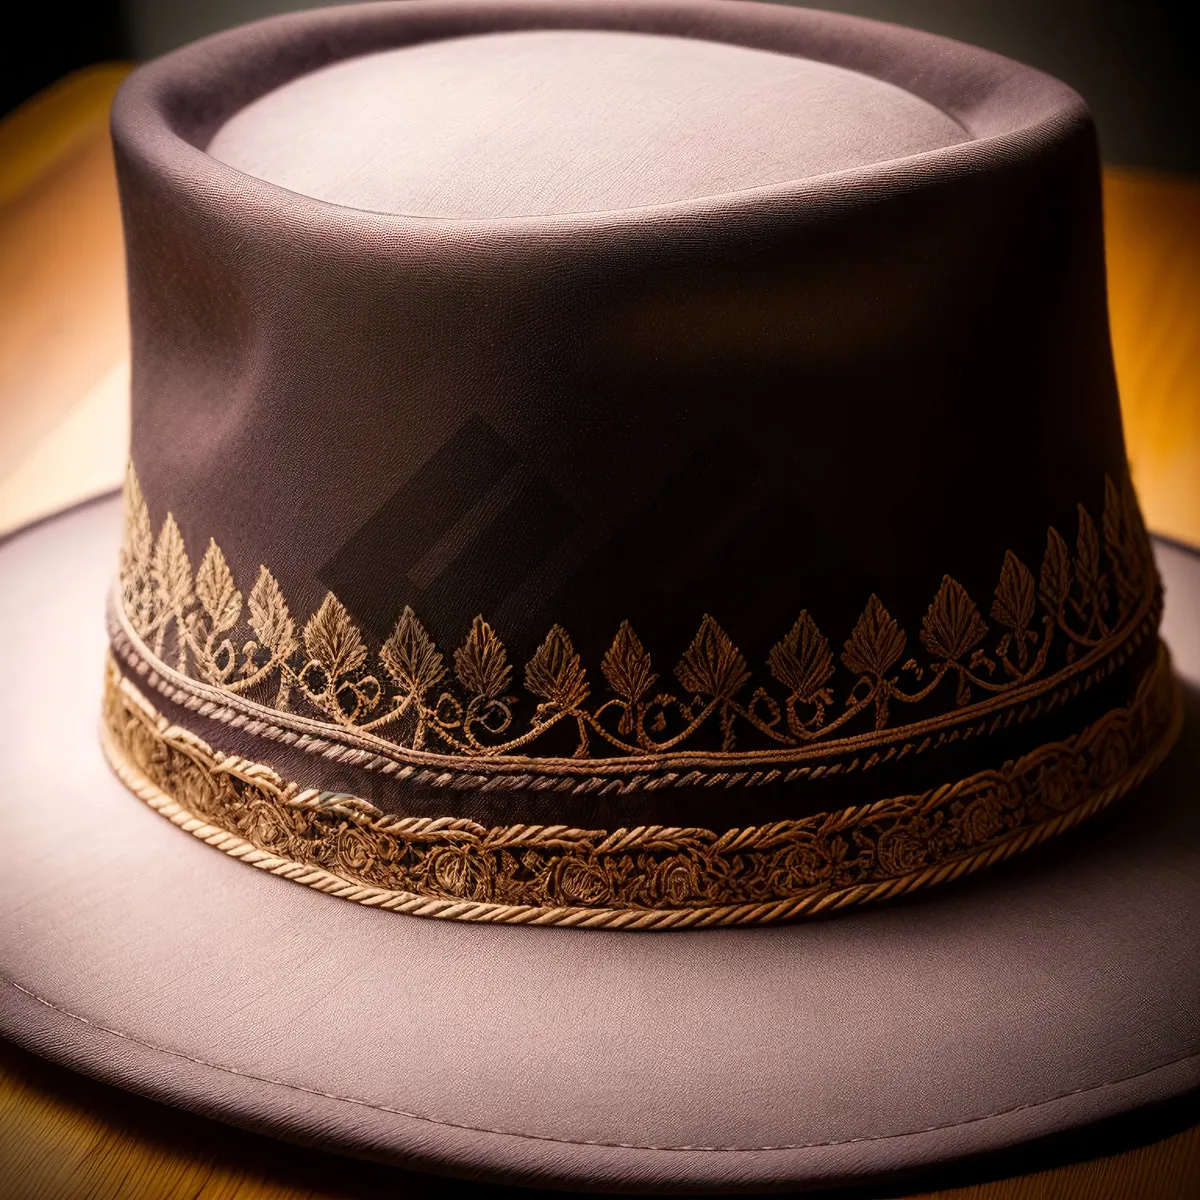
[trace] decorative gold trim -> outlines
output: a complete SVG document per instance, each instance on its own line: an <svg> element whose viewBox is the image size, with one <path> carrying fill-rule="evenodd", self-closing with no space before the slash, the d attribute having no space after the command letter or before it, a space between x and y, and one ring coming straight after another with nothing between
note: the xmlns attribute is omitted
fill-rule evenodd
<svg viewBox="0 0 1200 1200"><path fill-rule="evenodd" d="M103 738L106 755L119 777L140 797L187 832L250 864L356 902L410 914L474 921L642 929L758 924L803 916L894 896L969 873L1013 855L1095 813L1145 779L1162 762L1181 729L1183 708L1163 647L1126 708L1113 709L1073 738L1041 746L1015 761L932 790L791 821L725 831L649 826L611 831L524 825L485 827L466 819L393 817L358 798L302 788L260 764L215 750L191 732L169 724L110 659L106 675Z"/></svg>
<svg viewBox="0 0 1200 1200"><path fill-rule="evenodd" d="M1025 718L1053 693L1102 679L1158 621L1158 582L1150 547L1132 490L1107 480L1101 529L1080 504L1075 552L1051 526L1038 578L1009 550L986 619L960 583L946 575L926 613L919 635L926 661L904 656L910 639L873 594L842 647L840 680L830 643L805 610L767 655L767 670L781 691L752 686L750 666L723 629L707 614L674 672L684 692L663 689L647 651L626 621L599 665L610 695L593 697L593 685L565 630L555 625L524 669L524 686L538 701L531 713L521 710L504 644L483 616L477 617L450 665L410 607L373 656L348 611L331 592L300 629L273 574L263 565L245 603L221 548L212 540L194 572L179 525L169 512L156 537L135 473L129 468L118 594L128 656L208 705L227 703L250 719L274 720L339 741L352 734L367 758L383 749L412 764L478 773L500 764L540 772L642 771L657 777L703 765L731 771L764 764L775 778L787 764L891 747L861 760L864 766L941 737L976 735ZM571 757L536 755L538 739L563 722L578 730ZM927 715L920 720L893 724L895 713L918 704ZM714 746L699 745L711 728Z"/></svg>

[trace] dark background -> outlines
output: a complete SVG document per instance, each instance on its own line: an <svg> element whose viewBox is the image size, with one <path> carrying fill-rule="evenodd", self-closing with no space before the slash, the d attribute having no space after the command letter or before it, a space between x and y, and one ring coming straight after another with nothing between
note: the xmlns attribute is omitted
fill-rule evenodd
<svg viewBox="0 0 1200 1200"><path fill-rule="evenodd" d="M981 45L1034 65L1068 82L1085 96L1097 117L1104 157L1111 163L1200 174L1200 0L853 0L836 2L814 5L914 26ZM0 54L0 112L5 112L72 69L98 61L154 56L212 31L261 16L309 5L295 0L26 0L15 35L10 23L6 47Z"/></svg>

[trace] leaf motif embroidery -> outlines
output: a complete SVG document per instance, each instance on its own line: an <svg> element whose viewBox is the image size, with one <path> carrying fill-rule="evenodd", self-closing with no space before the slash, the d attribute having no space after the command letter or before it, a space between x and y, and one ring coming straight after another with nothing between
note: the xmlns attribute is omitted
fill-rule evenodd
<svg viewBox="0 0 1200 1200"><path fill-rule="evenodd" d="M196 595L209 618L212 635L234 629L240 619L242 611L242 595L235 585L233 577L223 553L214 540L210 539L209 545L197 571L195 586Z"/></svg>
<svg viewBox="0 0 1200 1200"><path fill-rule="evenodd" d="M1075 577L1079 595L1079 607L1083 614L1092 615L1099 604L1100 567L1099 562L1099 543L1096 529L1091 517L1082 505L1078 505L1078 531L1075 564Z"/></svg>
<svg viewBox="0 0 1200 1200"><path fill-rule="evenodd" d="M906 637L877 596L872 593L849 638L844 645L842 660L846 667L857 675L882 679L900 658L906 645Z"/></svg>
<svg viewBox="0 0 1200 1200"><path fill-rule="evenodd" d="M1104 544L1111 564L1119 614L1121 619L1136 606L1142 587L1142 548L1138 545L1135 527L1137 520L1137 507L1127 486L1123 493L1110 478L1105 479L1105 502L1102 521Z"/></svg>
<svg viewBox="0 0 1200 1200"><path fill-rule="evenodd" d="M469 693L491 700L498 700L508 687L511 674L511 666L507 661L506 652L502 643L482 616L476 616L466 641L454 654L456 676Z"/></svg>
<svg viewBox="0 0 1200 1200"><path fill-rule="evenodd" d="M1136 573L1130 570L1130 557L1127 541L1127 532L1124 528L1122 496L1112 479L1106 476L1105 483L1105 500L1102 518L1102 533L1105 549L1112 567L1112 576L1115 586L1119 613L1122 618L1136 602L1137 596Z"/></svg>
<svg viewBox="0 0 1200 1200"><path fill-rule="evenodd" d="M658 679L648 653L627 621L621 625L600 666L616 697L587 709L590 688L583 663L561 626L554 626L525 668L525 685L543 703L521 725L504 645L481 616L453 657L458 683L439 688L448 673L446 661L415 613L407 607L375 656L387 671L390 697L367 665L369 647L344 606L330 593L299 634L276 578L263 566L248 597L249 624L256 637L237 648L230 634L245 619L243 600L224 553L211 539L194 578L180 527L168 512L155 539L146 502L131 466L125 485L126 527L120 553L119 598L133 631L147 642L146 654L162 658L168 636L180 671L237 694L259 698L263 681L276 676L275 708L287 712L292 695L344 726L357 727L420 750L428 737L453 754L496 756L534 743L555 709L571 713L580 727L576 757L586 757L596 736L620 753L671 754L711 721L719 726L722 750L731 750L741 726L753 726L771 746L800 746L844 728L852 734L861 712L873 707L876 730L889 726L889 707L933 703L947 673L956 677L956 704L967 705L978 690L997 695L1040 678L1043 691L1066 669L1113 654L1138 622L1154 619L1157 588L1152 552L1131 486L1106 480L1102 536L1083 507L1074 554L1051 527L1038 581L1013 552L1006 554L989 615L1005 631L990 659L979 645L990 627L960 584L946 576L922 621L920 643L940 663L930 671L915 659L904 663L916 687L891 676L908 644L906 634L873 594L843 646L841 661L857 680L836 698L834 658L829 643L805 610L766 656L770 674L791 693L782 699L761 685L742 703L736 699L752 680L746 660L719 624L707 613L675 672L688 695L665 690L649 698ZM1039 602L1051 613L1040 635L1029 629ZM947 709L922 716L909 728L950 715ZM614 707L619 715L615 730L605 714ZM1110 609L1109 584L1115 589L1116 604ZM367 719L387 699L382 716ZM296 655L301 640L308 660Z"/></svg>
<svg viewBox="0 0 1200 1200"><path fill-rule="evenodd" d="M154 623L154 594L151 572L154 541L149 511L131 463L126 469L124 499L125 521L119 557L119 566L123 600L125 608L136 631L144 636L150 633Z"/></svg>
<svg viewBox="0 0 1200 1200"><path fill-rule="evenodd" d="M705 614L699 629L676 669L676 674L684 688L692 693L722 701L730 701L751 677L744 658L721 627L709 614Z"/></svg>
<svg viewBox="0 0 1200 1200"><path fill-rule="evenodd" d="M260 567L259 575L248 599L251 626L257 636L259 644L268 650L276 661L286 661L296 649L295 626L278 583L264 565Z"/></svg>
<svg viewBox="0 0 1200 1200"><path fill-rule="evenodd" d="M1048 612L1057 617L1067 597L1070 583L1070 555L1065 542L1052 525L1048 531L1047 546L1042 564L1039 583L1039 599Z"/></svg>
<svg viewBox="0 0 1200 1200"><path fill-rule="evenodd" d="M191 566L180 530L173 516L168 514L156 543L153 556L152 570L153 578L164 608L173 613L181 613L191 605L192 597Z"/></svg>
<svg viewBox="0 0 1200 1200"><path fill-rule="evenodd" d="M834 673L834 664L829 644L805 609L800 614L787 635L772 647L768 655L768 667L772 677L788 688L798 700L812 702Z"/></svg>
<svg viewBox="0 0 1200 1200"><path fill-rule="evenodd" d="M130 463L126 469L124 484L124 525L121 549L121 566L143 571L148 569L152 550L153 537L148 507L145 501L136 475Z"/></svg>
<svg viewBox="0 0 1200 1200"><path fill-rule="evenodd" d="M659 678L651 669L651 659L628 621L623 621L613 642L602 660L601 669L613 691L630 705L636 705Z"/></svg>
<svg viewBox="0 0 1200 1200"><path fill-rule="evenodd" d="M191 566L180 530L173 516L168 514L155 545L151 571L158 602L157 623L155 650L159 656L163 653L164 636L168 622L173 619L176 625L176 636L178 643L178 659L181 671L186 664L186 644L182 635L187 612L193 601Z"/></svg>
<svg viewBox="0 0 1200 1200"><path fill-rule="evenodd" d="M1009 629L1019 633L1027 629L1033 618L1035 607L1035 586L1032 573L1010 549L1006 554L999 582L996 589L991 611L995 620Z"/></svg>
<svg viewBox="0 0 1200 1200"><path fill-rule="evenodd" d="M567 633L559 626L555 624L526 667L525 684L529 691L565 711L575 710L588 698L589 690L584 669Z"/></svg>
<svg viewBox="0 0 1200 1200"><path fill-rule="evenodd" d="M426 630L410 606L406 606L389 638L384 642L380 650L380 658L388 672L399 687L409 695L423 695L443 679L446 673L442 656Z"/></svg>
<svg viewBox="0 0 1200 1200"><path fill-rule="evenodd" d="M959 662L987 635L987 628L976 606L960 583L948 576L944 576L938 591L923 620L921 635L921 642L930 653L949 662Z"/></svg>
<svg viewBox="0 0 1200 1200"><path fill-rule="evenodd" d="M367 656L367 650L359 632L348 612L332 592L328 592L316 614L309 620L303 631L304 644L309 657L323 668L330 677L330 691L334 681L362 666Z"/></svg>

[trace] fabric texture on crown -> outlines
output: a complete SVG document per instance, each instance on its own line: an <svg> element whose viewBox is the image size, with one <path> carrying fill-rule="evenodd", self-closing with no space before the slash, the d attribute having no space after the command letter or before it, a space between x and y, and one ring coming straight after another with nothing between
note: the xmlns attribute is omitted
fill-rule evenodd
<svg viewBox="0 0 1200 1200"><path fill-rule="evenodd" d="M208 154L229 165L302 194L350 207L432 217L498 217L623 209L741 190L912 155L965 141L964 130L940 109L893 85L825 63L700 40L604 31L529 31L428 43L355 58L300 76L235 113L208 144Z"/></svg>

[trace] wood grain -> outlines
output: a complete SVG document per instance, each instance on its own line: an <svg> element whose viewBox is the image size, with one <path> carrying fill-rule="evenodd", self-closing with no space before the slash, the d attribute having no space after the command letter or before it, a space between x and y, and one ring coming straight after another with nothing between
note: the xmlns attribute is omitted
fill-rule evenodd
<svg viewBox="0 0 1200 1200"><path fill-rule="evenodd" d="M56 431L98 383L119 373L127 348L122 252L105 112L125 68L114 65L71 76L0 124L0 485L36 452L54 460ZM0 1042L0 1198L11 1200L337 1200L483 1194L476 1185L434 1179L297 1148L190 1116L93 1082ZM1111 169L1104 177L1112 331L1131 462L1150 525L1171 536L1200 545L1200 183ZM920 1195L925 1200L1192 1200L1200 1195L1200 1125L1154 1142L1153 1125L1143 1145L1085 1161ZM38 505L70 502L77 465L63 460L42 484ZM91 400L91 409L109 404L114 422L123 421L125 398L117 387ZM75 453L79 439L66 438L62 455ZM905 1196L904 1188L869 1195Z"/></svg>

